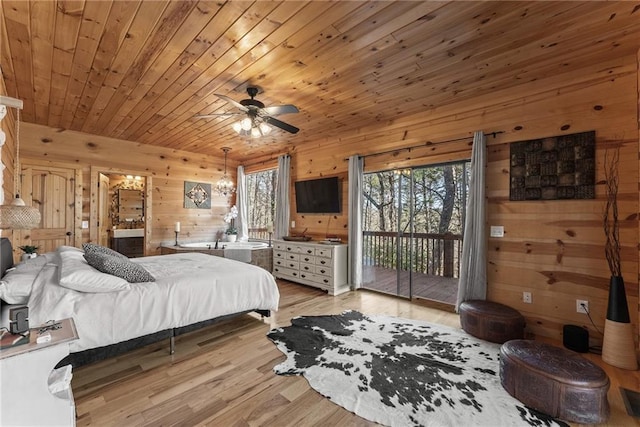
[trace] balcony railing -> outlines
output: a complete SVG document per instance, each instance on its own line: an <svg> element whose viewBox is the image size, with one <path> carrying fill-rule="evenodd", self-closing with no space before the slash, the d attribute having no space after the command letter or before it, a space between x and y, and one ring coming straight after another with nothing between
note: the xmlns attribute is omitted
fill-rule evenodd
<svg viewBox="0 0 640 427"><path fill-rule="evenodd" d="M401 234L389 232L363 231L363 261L364 265L395 269L399 268L404 270L445 277L459 277L462 246L462 236L450 233L443 234L427 233Z"/></svg>
<svg viewBox="0 0 640 427"><path fill-rule="evenodd" d="M264 228L249 228L248 231L248 236L250 240L261 240L268 241L269 239L269 234L266 227Z"/></svg>

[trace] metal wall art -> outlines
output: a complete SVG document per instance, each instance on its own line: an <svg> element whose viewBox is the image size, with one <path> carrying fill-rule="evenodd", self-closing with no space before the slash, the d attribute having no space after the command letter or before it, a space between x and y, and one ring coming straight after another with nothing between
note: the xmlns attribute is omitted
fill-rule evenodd
<svg viewBox="0 0 640 427"><path fill-rule="evenodd" d="M211 209L211 184L186 181L184 183L184 208L193 209Z"/></svg>
<svg viewBox="0 0 640 427"><path fill-rule="evenodd" d="M586 132L512 143L510 147L510 201L534 200L579 199L595 199L595 131Z"/></svg>

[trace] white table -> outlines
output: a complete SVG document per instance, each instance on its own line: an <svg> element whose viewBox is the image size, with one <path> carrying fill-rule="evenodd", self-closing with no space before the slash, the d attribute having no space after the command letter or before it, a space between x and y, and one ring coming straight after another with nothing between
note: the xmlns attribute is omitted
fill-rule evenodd
<svg viewBox="0 0 640 427"><path fill-rule="evenodd" d="M55 365L69 354L69 343L78 337L73 319L62 319L60 329L50 331L51 341L44 343L35 343L38 336L38 329L31 329L29 343L0 350L0 425L5 426L21 425L40 426L75 426L75 406L70 386L54 395L50 390L50 382Z"/></svg>

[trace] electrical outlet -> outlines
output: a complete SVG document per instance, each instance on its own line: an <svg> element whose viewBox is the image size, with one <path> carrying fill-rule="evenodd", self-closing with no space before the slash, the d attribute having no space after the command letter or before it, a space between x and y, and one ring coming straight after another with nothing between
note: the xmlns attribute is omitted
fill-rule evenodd
<svg viewBox="0 0 640 427"><path fill-rule="evenodd" d="M589 304L588 300L578 300L580 299L576 300L576 309L577 313L582 313L587 314L589 309Z"/></svg>
<svg viewBox="0 0 640 427"><path fill-rule="evenodd" d="M523 302L526 303L531 304L532 302L532 296L531 292L523 292Z"/></svg>

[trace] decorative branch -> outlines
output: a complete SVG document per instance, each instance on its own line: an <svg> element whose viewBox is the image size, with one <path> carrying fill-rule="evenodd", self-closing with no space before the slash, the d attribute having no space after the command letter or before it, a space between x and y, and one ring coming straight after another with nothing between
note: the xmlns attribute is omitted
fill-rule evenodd
<svg viewBox="0 0 640 427"><path fill-rule="evenodd" d="M604 165L604 169L606 185L606 203L603 218L603 226L606 239L605 246L605 254L612 277L613 276L621 276L621 266L620 249L619 228L617 198L619 181L619 146L610 154L608 148L605 152Z"/></svg>

